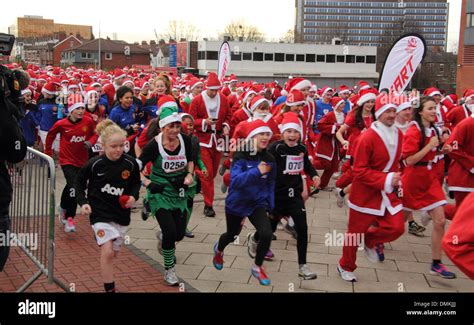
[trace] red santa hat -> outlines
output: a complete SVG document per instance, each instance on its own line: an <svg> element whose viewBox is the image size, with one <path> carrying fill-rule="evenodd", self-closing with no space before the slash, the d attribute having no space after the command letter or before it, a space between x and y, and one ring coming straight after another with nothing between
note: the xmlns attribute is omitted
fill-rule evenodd
<svg viewBox="0 0 474 325"><path fill-rule="evenodd" d="M331 99L331 103L334 109L335 109L341 105L341 104L345 104L345 100L339 97L334 97Z"/></svg>
<svg viewBox="0 0 474 325"><path fill-rule="evenodd" d="M351 91L348 86L344 85L341 85L339 88L338 94L350 93Z"/></svg>
<svg viewBox="0 0 474 325"><path fill-rule="evenodd" d="M409 97L403 94L401 94L401 95L393 97L393 101L392 101L397 107L397 114L401 112L406 109L410 108L412 106L412 102L410 101Z"/></svg>
<svg viewBox="0 0 474 325"><path fill-rule="evenodd" d="M318 89L316 85L314 84L313 84L310 89L310 92L317 92Z"/></svg>
<svg viewBox="0 0 474 325"><path fill-rule="evenodd" d="M299 90L295 89L288 94L286 102L286 105L291 107L296 106L306 105L306 100L303 93Z"/></svg>
<svg viewBox="0 0 474 325"><path fill-rule="evenodd" d="M371 88L370 84L367 82L362 80L358 82L357 83L355 88L359 90L359 91L364 90Z"/></svg>
<svg viewBox="0 0 474 325"><path fill-rule="evenodd" d="M90 86L85 89L85 100L87 103L89 99L90 101L90 98L94 93L98 95L98 93L94 86Z"/></svg>
<svg viewBox="0 0 474 325"><path fill-rule="evenodd" d="M76 81L72 80L73 81L70 81L68 86L68 90L75 89L75 88L78 89L79 87Z"/></svg>
<svg viewBox="0 0 474 325"><path fill-rule="evenodd" d="M386 111L392 108L396 109L397 111L397 105L396 105L392 102L391 101L391 97L388 95L384 94L382 95L381 95L376 98L375 107L375 116L377 120L385 111Z"/></svg>
<svg viewBox="0 0 474 325"><path fill-rule="evenodd" d="M248 121L243 123L242 126L243 133L245 136L245 140L248 140L261 133L269 133L273 136L273 133L271 129L263 120L257 119L257 120L249 122Z"/></svg>
<svg viewBox="0 0 474 325"><path fill-rule="evenodd" d="M238 82L238 78L233 74L231 74L229 78L229 82L231 83L234 82Z"/></svg>
<svg viewBox="0 0 474 325"><path fill-rule="evenodd" d="M423 96L435 96L437 95L442 96L441 92L436 88L435 87L432 87L428 88L424 91Z"/></svg>
<svg viewBox="0 0 474 325"><path fill-rule="evenodd" d="M369 101L374 100L377 98L378 92L375 88L370 88L362 90L359 93L359 97L357 101L357 105L360 107L364 105L363 104Z"/></svg>
<svg viewBox="0 0 474 325"><path fill-rule="evenodd" d="M52 75L57 76L59 76L61 73L61 69L59 67L55 67L54 69L53 67L52 74Z"/></svg>
<svg viewBox="0 0 474 325"><path fill-rule="evenodd" d="M288 93L292 91L291 90L295 89L300 90L307 88L311 88L312 85L310 81L303 78L293 78L287 83L286 90Z"/></svg>
<svg viewBox="0 0 474 325"><path fill-rule="evenodd" d="M250 89L241 94L240 99L242 103L246 103L248 99L249 96L253 94L256 95L257 93L252 89Z"/></svg>
<svg viewBox="0 0 474 325"><path fill-rule="evenodd" d="M468 89L464 94L465 103L466 102L470 100L474 99L474 90L470 89Z"/></svg>
<svg viewBox="0 0 474 325"><path fill-rule="evenodd" d="M207 89L216 90L221 89L222 87L221 83L218 78L217 74L213 72L210 72L208 76L207 82L206 85Z"/></svg>
<svg viewBox="0 0 474 325"><path fill-rule="evenodd" d="M43 86L42 91L44 93L50 95L56 95L58 86L56 84L52 83L47 83Z"/></svg>
<svg viewBox="0 0 474 325"><path fill-rule="evenodd" d="M126 74L123 70L119 69L115 69L114 72L114 80L117 79L126 77Z"/></svg>
<svg viewBox="0 0 474 325"><path fill-rule="evenodd" d="M323 87L321 91L321 95L320 96L322 97L328 93L329 92L331 92L335 91L331 88L326 86L327 87Z"/></svg>
<svg viewBox="0 0 474 325"><path fill-rule="evenodd" d="M162 108L167 107L179 109L175 99L172 96L168 95L164 95L166 96L162 96L158 101L157 106L157 115L159 116L162 109Z"/></svg>
<svg viewBox="0 0 474 325"><path fill-rule="evenodd" d="M123 83L122 85L125 86L129 85L127 86L131 89L133 89L135 85L134 82L130 79L126 79Z"/></svg>
<svg viewBox="0 0 474 325"><path fill-rule="evenodd" d="M269 103L267 99L260 95L258 95L253 97L250 103L249 108L251 112L254 112L256 108L260 105L265 102Z"/></svg>
<svg viewBox="0 0 474 325"><path fill-rule="evenodd" d="M192 90L196 87L199 86L204 86L204 83L197 78L194 78L188 81L188 85L191 91Z"/></svg>
<svg viewBox="0 0 474 325"><path fill-rule="evenodd" d="M83 107L84 109L85 105L84 100L81 94L79 93L74 93L76 94L72 94L67 98L68 110L68 114L71 114L74 110Z"/></svg>
<svg viewBox="0 0 474 325"><path fill-rule="evenodd" d="M279 128L282 135L286 130L291 129L293 129L300 133L301 136L302 132L302 128L301 123L297 114L293 112L287 112L283 114L283 118L282 122L279 126Z"/></svg>

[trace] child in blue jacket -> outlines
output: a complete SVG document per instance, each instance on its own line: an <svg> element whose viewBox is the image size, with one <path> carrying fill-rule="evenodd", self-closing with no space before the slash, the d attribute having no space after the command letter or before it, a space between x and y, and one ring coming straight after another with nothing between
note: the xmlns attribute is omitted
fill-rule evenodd
<svg viewBox="0 0 474 325"><path fill-rule="evenodd" d="M265 255L270 247L272 236L272 231L268 212L274 208L274 201L276 170L275 158L267 151L273 132L263 120L258 120L246 123L244 127L247 135L245 148L240 148L234 156L231 171L231 181L225 205L227 232L221 235L219 240L214 246L214 256L213 263L216 269L223 270L223 252L226 246L233 242L240 233L247 217L258 231L258 238L255 238L255 263L252 267L251 272L254 277L258 279L261 285L270 285L270 280L262 267Z"/></svg>

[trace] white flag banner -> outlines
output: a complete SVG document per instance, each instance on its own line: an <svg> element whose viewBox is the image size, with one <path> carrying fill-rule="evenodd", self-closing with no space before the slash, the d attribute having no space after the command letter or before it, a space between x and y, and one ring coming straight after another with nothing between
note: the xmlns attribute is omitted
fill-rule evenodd
<svg viewBox="0 0 474 325"><path fill-rule="evenodd" d="M392 92L400 94L407 88L416 70L423 60L426 53L426 43L422 36L415 34L407 34L398 39L393 45L388 54L381 75L379 85L379 90L388 89Z"/></svg>
<svg viewBox="0 0 474 325"><path fill-rule="evenodd" d="M218 62L218 72L217 74L220 81L223 82L224 79L228 70L231 60L231 54L230 47L227 41L222 43L219 53Z"/></svg>

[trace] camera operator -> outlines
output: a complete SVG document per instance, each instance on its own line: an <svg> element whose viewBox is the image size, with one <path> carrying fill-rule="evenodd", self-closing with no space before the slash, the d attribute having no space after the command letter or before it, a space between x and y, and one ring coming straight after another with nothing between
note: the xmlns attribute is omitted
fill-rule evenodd
<svg viewBox="0 0 474 325"><path fill-rule="evenodd" d="M0 234L6 235L10 227L9 206L12 199L12 186L6 162L15 163L21 162L25 157L27 150L26 141L23 135L18 122L22 118L22 113L19 108L19 99L21 95L21 90L27 88L29 83L29 78L27 74L19 70L12 71L0 65ZM0 272L2 271L9 255L9 246L0 246Z"/></svg>

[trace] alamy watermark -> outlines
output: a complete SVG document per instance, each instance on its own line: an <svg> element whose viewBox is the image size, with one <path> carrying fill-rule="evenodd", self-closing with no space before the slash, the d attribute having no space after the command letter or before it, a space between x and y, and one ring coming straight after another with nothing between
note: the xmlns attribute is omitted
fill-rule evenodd
<svg viewBox="0 0 474 325"><path fill-rule="evenodd" d="M0 233L0 247L2 246L6 247L21 246L27 247L32 251L38 249L38 233L15 233L8 230L4 233Z"/></svg>

